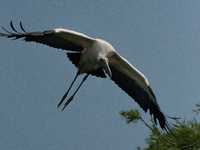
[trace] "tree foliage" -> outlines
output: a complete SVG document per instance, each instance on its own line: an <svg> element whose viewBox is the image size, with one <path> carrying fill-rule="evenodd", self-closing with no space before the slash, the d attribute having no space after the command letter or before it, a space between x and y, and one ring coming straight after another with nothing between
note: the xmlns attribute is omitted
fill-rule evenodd
<svg viewBox="0 0 200 150"><path fill-rule="evenodd" d="M124 117L126 122L129 123L135 123L138 121L142 121L151 131L149 135L145 140L148 145L148 147L144 148L137 147L138 150L156 150L160 149L165 150L182 150L180 149L193 150L200 149L200 125L197 121L195 117L188 121L184 120L180 121L176 120L176 126L173 127L173 133L167 133L162 131L157 128L153 121L153 118L151 121L152 125L148 125L142 118L141 115L137 109L133 110L127 111L120 111L120 115ZM200 110L199 108L198 111L194 110L197 114ZM197 105L195 106L200 107L200 106Z"/></svg>
<svg viewBox="0 0 200 150"><path fill-rule="evenodd" d="M192 111L197 112L197 116L199 114L200 110L200 104L196 104L196 107L198 107L198 109Z"/></svg>

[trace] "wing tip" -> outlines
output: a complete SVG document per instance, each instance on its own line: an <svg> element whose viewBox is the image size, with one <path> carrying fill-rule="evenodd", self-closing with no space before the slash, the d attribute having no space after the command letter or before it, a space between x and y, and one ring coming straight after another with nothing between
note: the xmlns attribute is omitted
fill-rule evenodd
<svg viewBox="0 0 200 150"><path fill-rule="evenodd" d="M22 30L24 33L18 32L14 27L12 19L10 22L10 26L11 28L14 32L14 33L7 30L2 26L2 29L6 32L8 33L0 33L0 36L6 36L8 38L13 38L13 40L20 39L18 38L26 37L28 34L24 29L21 22L20 21L20 26Z"/></svg>

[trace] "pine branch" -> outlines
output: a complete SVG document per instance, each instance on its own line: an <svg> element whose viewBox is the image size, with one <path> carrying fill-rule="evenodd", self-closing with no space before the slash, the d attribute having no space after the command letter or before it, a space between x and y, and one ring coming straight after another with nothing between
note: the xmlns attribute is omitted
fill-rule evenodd
<svg viewBox="0 0 200 150"><path fill-rule="evenodd" d="M190 148L198 144L199 142L200 144L200 141L198 141L188 146L183 146L179 148L183 149Z"/></svg>

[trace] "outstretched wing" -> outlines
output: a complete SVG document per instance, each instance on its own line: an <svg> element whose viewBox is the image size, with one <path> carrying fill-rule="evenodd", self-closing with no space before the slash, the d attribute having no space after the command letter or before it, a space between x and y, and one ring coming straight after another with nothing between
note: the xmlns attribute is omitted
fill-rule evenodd
<svg viewBox="0 0 200 150"><path fill-rule="evenodd" d="M151 88L150 87L148 82L144 75L141 73L135 68L126 60L120 56L117 53L111 57L108 61L110 69L112 73L112 80L123 90L136 101L145 112L147 112L148 108L151 116L153 113L155 125L157 123L156 119L158 119L161 128L167 131L170 131L170 126L166 118L160 109L160 108L156 100L156 98Z"/></svg>
<svg viewBox="0 0 200 150"><path fill-rule="evenodd" d="M61 49L65 50L69 50L74 51L81 52L86 49L87 49L87 47L91 45L93 41L93 39L83 34L73 31L59 28L57 29L44 31L34 32L27 33L24 29L21 22L20 21L20 26L22 30L25 33L21 33L16 30L13 25L11 20L10 25L11 27L15 33L10 32L6 30L6 29L2 27L7 33L0 33L0 36L6 36L6 37L15 39L24 38L23 40L28 42L31 41L47 45L52 47Z"/></svg>

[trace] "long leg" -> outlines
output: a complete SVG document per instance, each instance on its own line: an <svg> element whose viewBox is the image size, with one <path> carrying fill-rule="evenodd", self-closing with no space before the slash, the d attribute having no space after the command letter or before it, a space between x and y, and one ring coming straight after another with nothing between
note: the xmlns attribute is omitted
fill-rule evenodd
<svg viewBox="0 0 200 150"><path fill-rule="evenodd" d="M83 79L79 86L72 96L69 98L65 104L63 110L62 108L62 112L68 104L73 100L73 98L83 83L87 78L89 75L88 73Z"/></svg>
<svg viewBox="0 0 200 150"><path fill-rule="evenodd" d="M84 64L82 66L78 71L74 79L66 93L64 94L62 98L57 107L58 109L59 107L63 102L67 96L69 92L75 81L78 76L79 75L82 68Z"/></svg>
<svg viewBox="0 0 200 150"><path fill-rule="evenodd" d="M64 94L62 98L57 107L58 109L59 107L63 102L67 96L71 88L79 74L79 73L78 71L74 79L66 93Z"/></svg>

